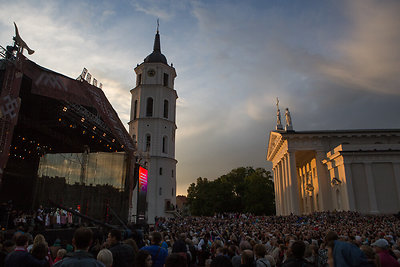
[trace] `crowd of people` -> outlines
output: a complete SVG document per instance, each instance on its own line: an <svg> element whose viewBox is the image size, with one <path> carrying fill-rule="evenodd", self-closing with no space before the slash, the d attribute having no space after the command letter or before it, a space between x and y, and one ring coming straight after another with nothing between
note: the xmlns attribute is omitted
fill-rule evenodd
<svg viewBox="0 0 400 267"><path fill-rule="evenodd" d="M286 267L297 266L301 267L314 266L319 267L332 266L400 266L400 220L395 216L362 215L355 212L322 212L301 216L254 216L250 214L220 214L210 217L157 218L156 224L150 227L149 232L83 227L78 228L70 240L56 240L50 246L44 235L40 234L35 235L20 229L8 237L3 232L0 236L0 266L118 266L156 267L167 266L184 267L207 266L260 267L279 266Z"/></svg>
<svg viewBox="0 0 400 267"><path fill-rule="evenodd" d="M13 207L12 203L2 203L0 206L0 227L6 229L11 229L16 228L20 226L24 227L28 225L34 228L61 228L69 226L73 224L77 225L81 224L81 218L65 210L58 208L51 207L51 208L41 206L36 210L32 210L28 211L18 210ZM80 212L77 208L74 212Z"/></svg>

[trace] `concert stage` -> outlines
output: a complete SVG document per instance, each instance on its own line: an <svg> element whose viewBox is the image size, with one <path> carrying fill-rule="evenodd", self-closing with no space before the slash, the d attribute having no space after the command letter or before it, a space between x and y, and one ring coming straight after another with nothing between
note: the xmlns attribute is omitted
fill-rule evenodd
<svg viewBox="0 0 400 267"><path fill-rule="evenodd" d="M12 200L15 208L22 210L35 210L39 205L48 206L51 201L75 209L88 216L111 223L112 214L110 208L120 217L126 221L132 201L132 191L136 183L134 176L135 159L134 154L135 146L127 131L101 89L91 83L87 76L73 79L40 66L29 60L20 53L0 47L0 124L0 202Z"/></svg>

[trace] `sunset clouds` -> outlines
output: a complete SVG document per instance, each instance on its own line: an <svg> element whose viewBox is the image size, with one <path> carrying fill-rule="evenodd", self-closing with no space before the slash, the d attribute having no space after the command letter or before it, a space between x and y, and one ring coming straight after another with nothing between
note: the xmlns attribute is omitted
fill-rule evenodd
<svg viewBox="0 0 400 267"><path fill-rule="evenodd" d="M291 111L295 130L374 128L400 128L400 27L400 2L371 0L337 1L201 1L182 0L176 1L138 0L104 1L13 1L0 10L0 45L10 45L14 34L13 21L17 22L22 37L36 52L29 58L42 66L75 78L85 66L97 80L103 83L103 90L125 124L130 120L130 90L134 87L136 78L133 70L152 50L157 18L160 18L161 48L169 63L173 63L178 75L174 84L178 94L176 146L178 194L186 194L187 186L199 176L214 179L234 168L242 166L270 167L265 158L268 133L275 128L275 100L279 97L282 110L288 106Z"/></svg>

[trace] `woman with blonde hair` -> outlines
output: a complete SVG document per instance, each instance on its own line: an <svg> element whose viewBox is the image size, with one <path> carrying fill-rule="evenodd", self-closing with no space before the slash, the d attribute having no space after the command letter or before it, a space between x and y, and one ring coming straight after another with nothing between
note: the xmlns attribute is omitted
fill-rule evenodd
<svg viewBox="0 0 400 267"><path fill-rule="evenodd" d="M106 249L101 249L103 250L100 250L97 256L97 260L101 262L107 267L111 267L113 263L113 256L110 250Z"/></svg>
<svg viewBox="0 0 400 267"><path fill-rule="evenodd" d="M53 266L53 262L49 248L44 236L41 234L37 234L34 239L33 241L33 245L31 250L31 254L36 258L42 260L40 259L44 259L48 262L48 266Z"/></svg>

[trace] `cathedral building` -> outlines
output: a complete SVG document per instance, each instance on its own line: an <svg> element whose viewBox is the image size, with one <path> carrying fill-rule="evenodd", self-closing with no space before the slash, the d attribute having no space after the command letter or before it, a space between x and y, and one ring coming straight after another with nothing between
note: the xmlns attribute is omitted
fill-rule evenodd
<svg viewBox="0 0 400 267"><path fill-rule="evenodd" d="M317 211L330 211L334 210L355 211L366 214L383 214L396 213L400 211L400 129L343 130L319 131L294 131L291 121L290 114L286 113L286 126L284 130L280 121L280 112L278 106L276 130L270 132L267 153L267 160L272 162L273 166L276 209L276 215L307 214Z"/></svg>
<svg viewBox="0 0 400 267"><path fill-rule="evenodd" d="M136 143L139 156L143 159L143 164L148 170L146 213L147 223L155 223L155 217L168 217L174 212L176 203L176 167L177 161L175 157L176 105L177 93L174 89L174 80L176 76L176 71L172 64L168 65L167 58L161 53L160 36L158 28L154 42L153 52L145 58L143 62L134 69L136 74L136 85L131 91L132 98L131 105L131 116L129 124L129 132ZM133 208L132 215L136 216L136 210L137 190L134 190L133 198Z"/></svg>

